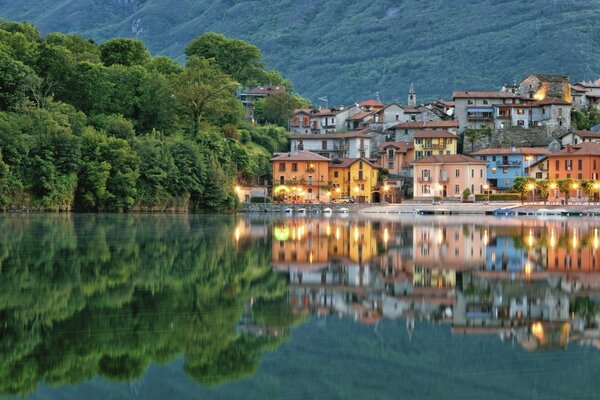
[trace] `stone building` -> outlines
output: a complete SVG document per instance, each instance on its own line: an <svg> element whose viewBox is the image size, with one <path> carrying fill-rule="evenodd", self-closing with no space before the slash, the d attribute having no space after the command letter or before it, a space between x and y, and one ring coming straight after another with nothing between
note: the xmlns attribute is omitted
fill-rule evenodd
<svg viewBox="0 0 600 400"><path fill-rule="evenodd" d="M571 103L572 99L571 92L571 88L568 75L561 75L541 74L535 73L529 75L520 82L519 89L519 93L522 97L537 100L542 100L549 97L559 98L566 102Z"/></svg>

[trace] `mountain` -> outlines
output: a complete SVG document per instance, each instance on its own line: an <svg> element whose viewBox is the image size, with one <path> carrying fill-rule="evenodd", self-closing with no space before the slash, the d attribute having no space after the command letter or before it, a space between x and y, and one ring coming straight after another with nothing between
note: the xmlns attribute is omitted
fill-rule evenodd
<svg viewBox="0 0 600 400"><path fill-rule="evenodd" d="M598 78L600 72L600 2L592 0L435 0L426 2L415 0L376 0L365 2L350 0L306 1L280 0L259 1L229 0L0 0L0 16L17 21L28 20L41 28L43 34L54 31L80 33L100 42L115 36L133 36L143 39L153 54L165 54L183 61L183 50L189 41L203 32L214 31L249 41L261 48L269 67L279 70L292 80L298 92L314 100L327 95L331 104L343 103L379 96L383 101L405 100L410 82L414 82L420 100L451 96L452 90L493 88L518 80L531 72L567 73L575 80Z"/></svg>

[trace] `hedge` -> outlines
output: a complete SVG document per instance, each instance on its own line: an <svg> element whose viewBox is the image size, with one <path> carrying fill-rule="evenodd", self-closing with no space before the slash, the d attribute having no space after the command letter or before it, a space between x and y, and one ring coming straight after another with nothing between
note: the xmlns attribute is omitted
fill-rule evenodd
<svg viewBox="0 0 600 400"><path fill-rule="evenodd" d="M492 201L520 201L521 197L519 193L497 193L493 194L489 194L489 200ZM488 195L486 194L477 194L475 197L477 202L478 201L487 201L488 199Z"/></svg>
<svg viewBox="0 0 600 400"><path fill-rule="evenodd" d="M267 197L266 202L264 197L251 197L250 199L250 203L257 204L267 203L271 203L272 202L271 198Z"/></svg>

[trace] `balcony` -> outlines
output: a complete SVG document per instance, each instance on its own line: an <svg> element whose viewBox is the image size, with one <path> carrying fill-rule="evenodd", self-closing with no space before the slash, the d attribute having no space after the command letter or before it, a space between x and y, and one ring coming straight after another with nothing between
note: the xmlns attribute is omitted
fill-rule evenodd
<svg viewBox="0 0 600 400"><path fill-rule="evenodd" d="M503 119L504 121L504 119L509 120L511 119L511 115L509 114L500 114L495 118L499 119Z"/></svg>
<svg viewBox="0 0 600 400"><path fill-rule="evenodd" d="M356 182L366 182L367 180L367 178L363 176L364 177L361 177L357 176L352 179Z"/></svg>
<svg viewBox="0 0 600 400"><path fill-rule="evenodd" d="M449 181L449 177L447 176L440 176L438 179L439 182L447 182Z"/></svg>
<svg viewBox="0 0 600 400"><path fill-rule="evenodd" d="M490 113L468 113L466 118L470 121L492 121L493 117L494 116Z"/></svg>
<svg viewBox="0 0 600 400"><path fill-rule="evenodd" d="M513 167L520 168L522 165L522 161L510 161L502 160L500 161L496 161L495 165L498 167Z"/></svg>
<svg viewBox="0 0 600 400"><path fill-rule="evenodd" d="M422 183L427 183L431 182L431 178L429 177L419 176L421 177L417 177L417 182Z"/></svg>

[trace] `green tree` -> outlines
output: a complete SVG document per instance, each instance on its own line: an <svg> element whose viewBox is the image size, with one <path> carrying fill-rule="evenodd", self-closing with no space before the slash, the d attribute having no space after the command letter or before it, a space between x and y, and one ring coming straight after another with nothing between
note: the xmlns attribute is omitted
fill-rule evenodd
<svg viewBox="0 0 600 400"><path fill-rule="evenodd" d="M0 50L0 110L7 110L14 107L26 97L26 83L30 75L33 75L33 71L21 62L14 59L4 52Z"/></svg>
<svg viewBox="0 0 600 400"><path fill-rule="evenodd" d="M143 43L139 40L130 38L117 38L113 39L110 39L99 46L101 60L106 67L118 64L125 66L142 65L150 60L150 54Z"/></svg>
<svg viewBox="0 0 600 400"><path fill-rule="evenodd" d="M0 206L6 205L8 201L8 193L9 179L10 169L8 165L2 161L2 154L0 150Z"/></svg>
<svg viewBox="0 0 600 400"><path fill-rule="evenodd" d="M565 178L563 179L558 179L556 182L559 192L565 195L565 204L568 204L568 199L569 201L570 194L573 189L573 185L576 183L573 179L569 178Z"/></svg>
<svg viewBox="0 0 600 400"><path fill-rule="evenodd" d="M264 64L260 50L255 46L240 39L228 38L221 34L212 32L208 32L203 34L190 42L185 51L188 63L195 57L210 59L214 60L217 66L226 74L243 85L249 85L263 82L265 77Z"/></svg>
<svg viewBox="0 0 600 400"><path fill-rule="evenodd" d="M511 189L512 191L520 194L521 200L523 204L526 197L530 193L534 190L536 186L536 182L535 178L527 176L519 176L514 179Z"/></svg>
<svg viewBox="0 0 600 400"><path fill-rule="evenodd" d="M282 127L287 128L294 109L303 107L302 106L306 104L297 97L287 93L283 94L277 94L258 100L254 103L255 115L257 121L262 124L266 123L275 124Z"/></svg>
<svg viewBox="0 0 600 400"><path fill-rule="evenodd" d="M195 57L189 59L183 72L176 81L174 95L177 100L179 105L190 122L191 131L195 133L198 131L200 124L205 118L205 113L210 109L214 110L219 108L228 99L234 99L237 83L222 73L214 63L208 60ZM220 110L225 112L228 110Z"/></svg>
<svg viewBox="0 0 600 400"><path fill-rule="evenodd" d="M535 181L536 186L539 192L541 197L544 201L545 204L548 199L550 186L551 185L551 181L547 179L541 179Z"/></svg>

